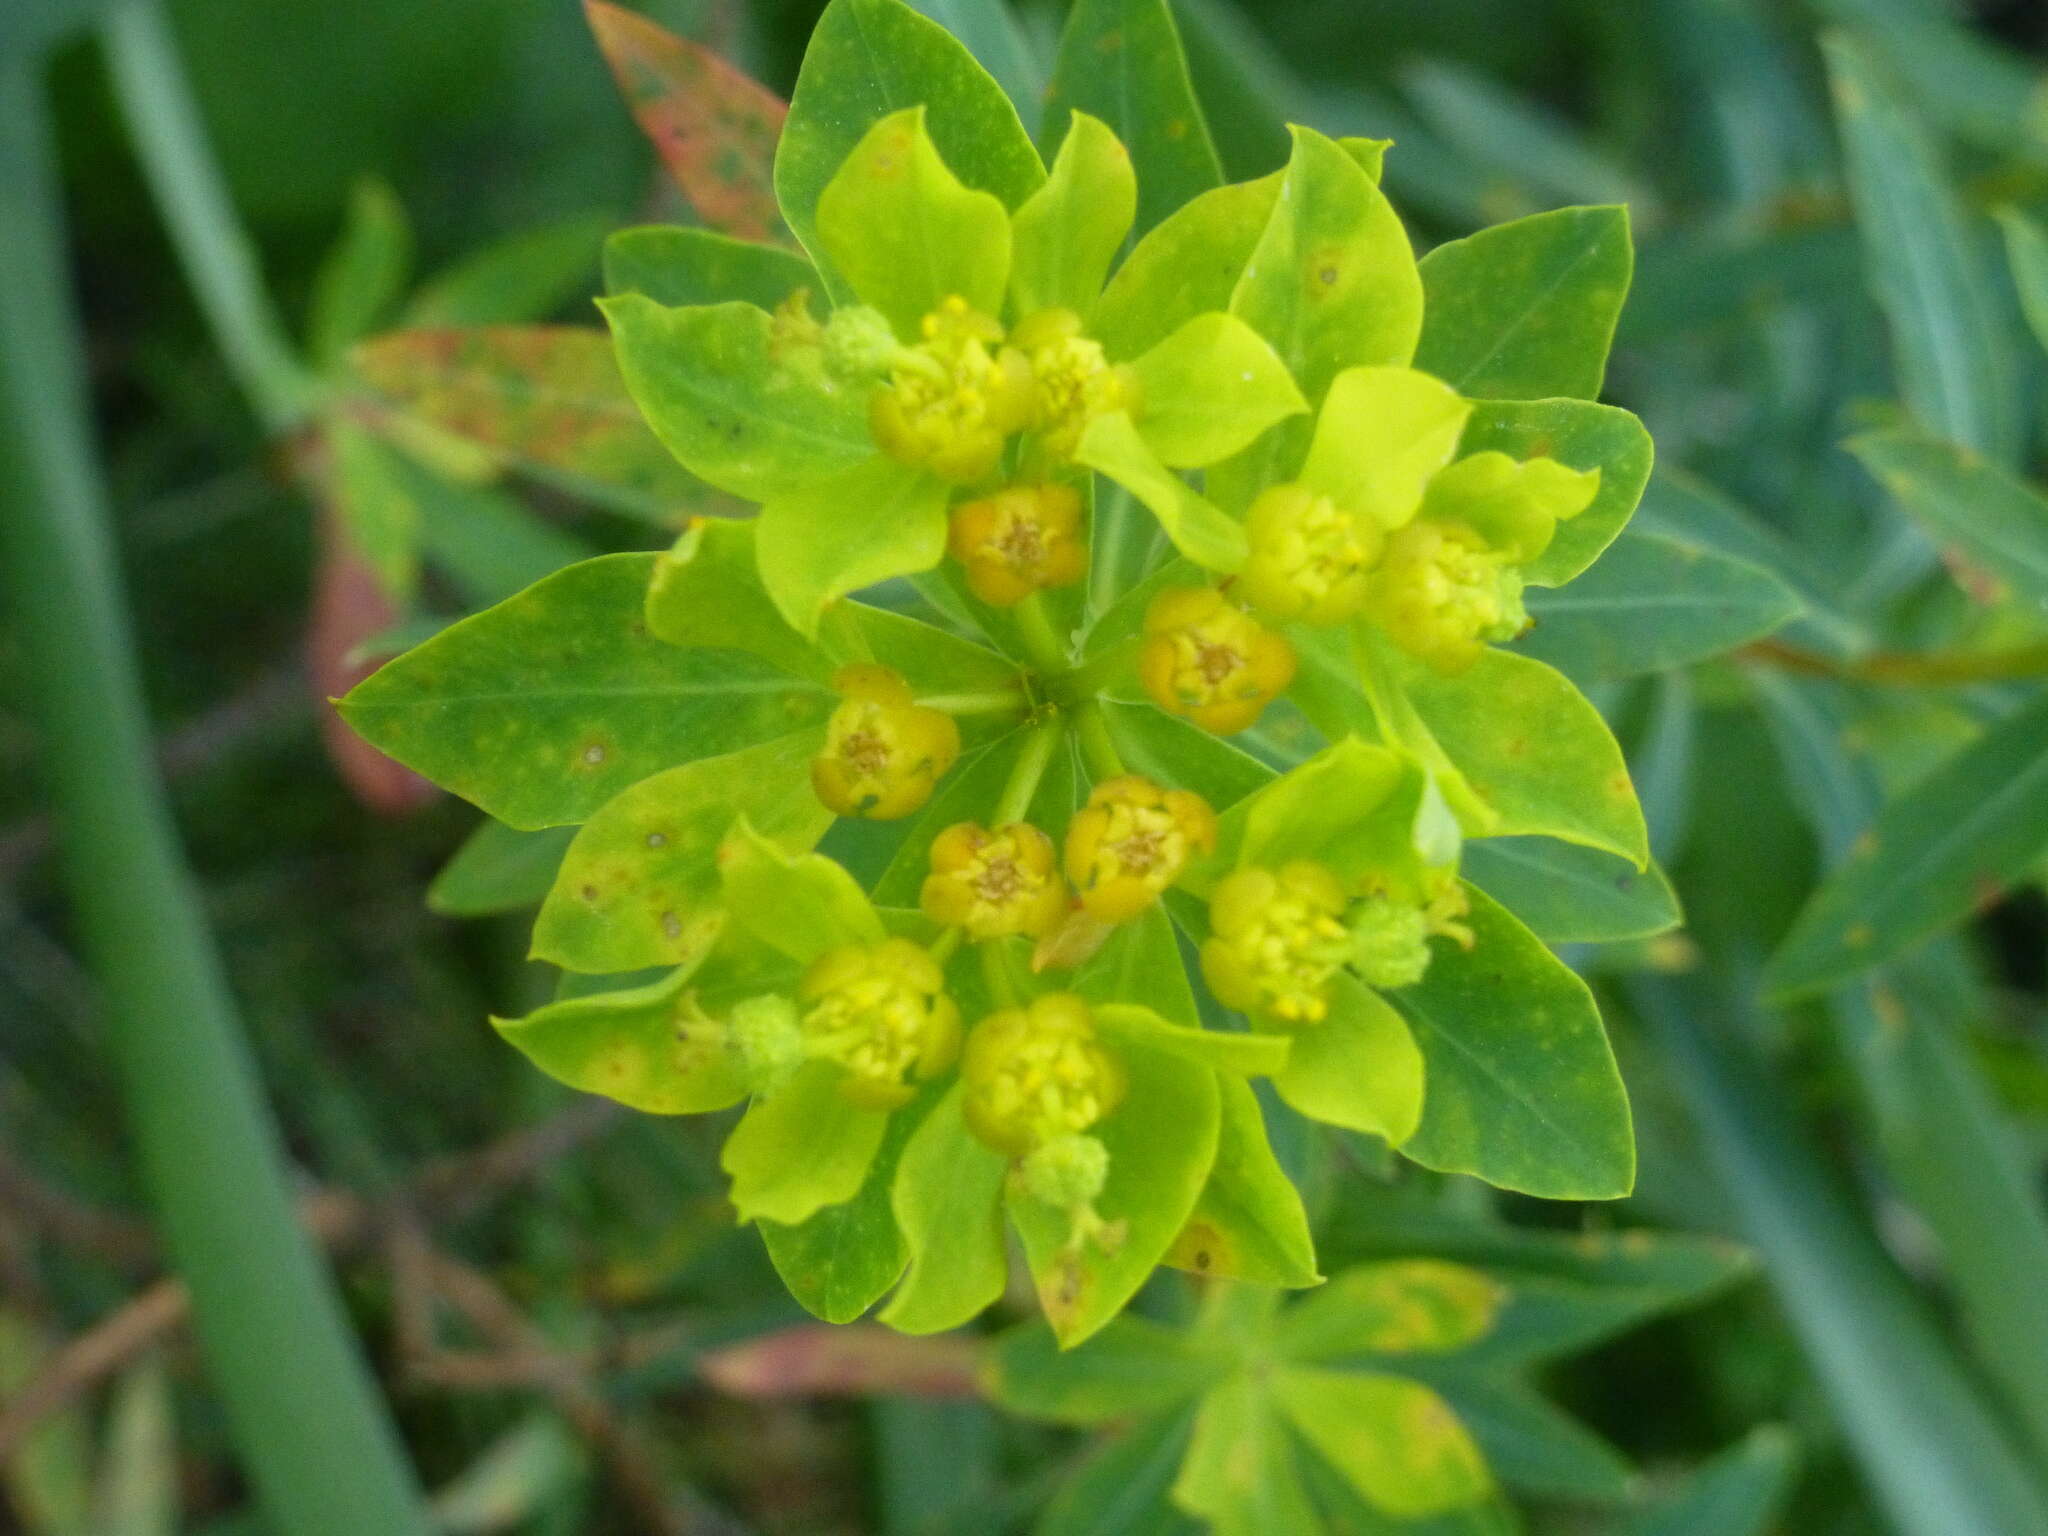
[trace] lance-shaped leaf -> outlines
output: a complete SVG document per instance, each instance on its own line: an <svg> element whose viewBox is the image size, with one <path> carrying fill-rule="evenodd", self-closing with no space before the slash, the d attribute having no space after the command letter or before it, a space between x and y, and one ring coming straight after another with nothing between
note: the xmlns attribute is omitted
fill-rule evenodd
<svg viewBox="0 0 2048 1536"><path fill-rule="evenodd" d="M1034 1321L1006 1331L994 1344L984 1374L991 1397L1011 1412L1071 1425L1092 1426L1170 1409L1218 1384L1230 1366L1227 1355L1207 1347L1201 1337L1128 1314L1108 1324L1084 1349L1067 1349L1046 1326Z"/></svg>
<svg viewBox="0 0 2048 1536"><path fill-rule="evenodd" d="M1971 451L1917 430L1903 429L1857 436L1845 445L1936 538L1999 576L2035 614L2048 614L2048 499L2028 484Z"/></svg>
<svg viewBox="0 0 2048 1536"><path fill-rule="evenodd" d="M1051 141L1063 150L1070 110L1100 117L1128 148L1137 172L1137 232L1144 234L1177 208L1222 182L1222 169L1191 81L1175 21L1166 0L1078 0L1069 15L1060 43L1045 115Z"/></svg>
<svg viewBox="0 0 2048 1536"><path fill-rule="evenodd" d="M2009 264L2025 317L2036 339L2043 348L2048 348L2048 230L2016 209L2006 208L1997 213L2003 233Z"/></svg>
<svg viewBox="0 0 2048 1536"><path fill-rule="evenodd" d="M600 330L574 326L492 326L470 329L424 329L390 333L360 344L349 354L355 374L364 384L430 428L482 449L493 459L562 483L569 489L641 516L669 522L706 499L705 487L680 469L647 425L623 381L608 340Z"/></svg>
<svg viewBox="0 0 2048 1536"><path fill-rule="evenodd" d="M921 105L887 115L870 128L822 191L815 213L822 254L860 301L881 310L906 342L918 339L922 320L950 297L963 298L975 311L997 313L1009 280L1010 236L1008 213L998 196L966 187L942 159L926 127L927 109Z"/></svg>
<svg viewBox="0 0 2048 1536"><path fill-rule="evenodd" d="M2012 713L1885 808L1803 912L1768 967L1767 981L1781 995L1815 990L1887 961L1960 919L2035 866L2048 846L2048 696Z"/></svg>
<svg viewBox="0 0 2048 1536"><path fill-rule="evenodd" d="M996 195L1007 209L1018 208L1043 182L1046 174L1014 107L999 85L946 29L896 0L833 0L819 20L807 48L775 159L775 188L785 219L818 263L827 290L838 303L852 300L852 287L825 255L817 226L821 194L869 130L890 114L923 107L929 134L945 164L968 187Z"/></svg>
<svg viewBox="0 0 2048 1536"><path fill-rule="evenodd" d="M756 527L761 583L788 624L804 637L816 636L829 604L846 594L893 577L932 569L945 554L947 486L918 468L878 455L799 488L783 491L765 501Z"/></svg>
<svg viewBox="0 0 2048 1536"><path fill-rule="evenodd" d="M820 1210L847 1202L859 1194L880 1149L891 1117L886 1113L856 1106L838 1091L843 1072L836 1064L813 1060L771 1095L756 1098L721 1148L720 1165L731 1179L730 1198L741 1222L765 1219L790 1226L805 1222Z"/></svg>
<svg viewBox="0 0 2048 1536"><path fill-rule="evenodd" d="M1681 1484L1622 1525L1620 1536L1762 1536L1776 1527L1792 1495L1799 1468L1798 1441L1783 1427L1768 1424L1752 1431L1743 1440L1694 1471Z"/></svg>
<svg viewBox="0 0 2048 1536"><path fill-rule="evenodd" d="M530 829L584 821L620 791L668 767L770 740L823 721L834 703L832 694L735 654L680 650L647 634L641 611L655 556L628 554L602 557L568 568L503 603L450 627L385 666L340 702L344 719L375 746L514 827Z"/></svg>
<svg viewBox="0 0 2048 1536"><path fill-rule="evenodd" d="M349 346L376 327L401 296L410 273L413 253L412 232L403 208L386 182L365 176L352 187L341 236L315 273L309 310L307 352L314 366L325 369L337 362Z"/></svg>
<svg viewBox="0 0 2048 1536"><path fill-rule="evenodd" d="M807 730L723 756L701 760L649 776L608 801L576 835L534 927L533 956L577 972L606 975L658 965L690 965L707 952L726 921L719 854L736 818L746 817L760 835L793 852L811 848L833 818L809 790L809 762L822 745L819 731Z"/></svg>
<svg viewBox="0 0 2048 1536"><path fill-rule="evenodd" d="M1594 1001L1584 983L1505 910L1469 885L1471 950L1439 944L1422 982L1397 994L1397 1004L1410 1021L1426 1061L1427 1087L1421 1126L1403 1147L1405 1156L1439 1171L1471 1173L1502 1188L1554 1199L1613 1199L1628 1194L1634 1183L1635 1149L1628 1100Z"/></svg>
<svg viewBox="0 0 2048 1536"><path fill-rule="evenodd" d="M803 964L839 946L880 943L887 935L886 926L864 892L840 864L820 854L792 851L787 841L773 836L742 815L718 857L727 906L735 922L761 941Z"/></svg>
<svg viewBox="0 0 2048 1536"><path fill-rule="evenodd" d="M1771 634L1803 611L1797 595L1769 570L1654 534L1625 533L1590 570L1560 590L1532 590L1526 602L1535 623L1517 647L1581 680L1621 678L1693 664Z"/></svg>
<svg viewBox="0 0 2048 1536"><path fill-rule="evenodd" d="M1095 306L1112 263L1131 228L1136 206L1137 182L1128 151L1101 119L1076 111L1044 185L1020 206L1012 220L1011 292L1017 315L1026 316L1047 308L1068 308L1086 319Z"/></svg>
<svg viewBox="0 0 2048 1536"><path fill-rule="evenodd" d="M1176 548L1191 561L1215 571L1232 572L1242 568L1249 553L1243 526L1189 486L1161 462L1127 414L1119 410L1093 419L1075 452L1076 461L1115 479L1150 510Z"/></svg>
<svg viewBox="0 0 2048 1536"><path fill-rule="evenodd" d="M1349 367L1334 378L1324 400L1300 475L1301 482L1346 510L1369 515L1384 530L1406 524L1420 504L1429 481L1455 454L1473 407L1443 383L1417 370L1397 367Z"/></svg>
<svg viewBox="0 0 2048 1536"><path fill-rule="evenodd" d="M1678 926L1682 919L1677 897L1665 873L1655 863L1640 871L1628 861L1607 852L1545 838L1500 837L1466 841L1461 864L1462 874L1510 910L1541 939L1550 944L1615 942L1653 936Z"/></svg>
<svg viewBox="0 0 2048 1536"><path fill-rule="evenodd" d="M1309 1224L1299 1191L1280 1165L1271 1147L1256 1093L1239 1077L1220 1076L1221 1114L1217 1156L1197 1205L1163 1262L1192 1273L1222 1279L1238 1279L1262 1285L1302 1287L1320 1283Z"/></svg>
<svg viewBox="0 0 2048 1536"><path fill-rule="evenodd" d="M1537 1389L1511 1377L1447 1370L1430 1378L1473 1436L1494 1476L1507 1488L1533 1497L1579 1503L1617 1503L1629 1498L1637 1479L1636 1469L1605 1439L1549 1402Z"/></svg>
<svg viewBox="0 0 2048 1536"><path fill-rule="evenodd" d="M568 826L521 832L487 817L480 823L437 874L425 893L428 909L442 916L467 917L491 915L539 904L552 885L575 831Z"/></svg>
<svg viewBox="0 0 2048 1536"><path fill-rule="evenodd" d="M1171 1247L1199 1197L1217 1150L1219 1095L1214 1070L1161 1052L1124 1044L1118 1049L1130 1079L1125 1101L1091 1130L1109 1152L1107 1183L1094 1206L1102 1219L1123 1229L1112 1249L1091 1237L1074 1244L1072 1214L1025 1195L1014 1195L1009 1204L1046 1317L1065 1348L1080 1343L1117 1315Z"/></svg>
<svg viewBox="0 0 2048 1536"><path fill-rule="evenodd" d="M676 307L742 302L772 312L800 288L816 291L819 281L814 268L801 255L772 246L737 239L698 227L649 225L618 230L603 241L604 290L610 295L639 292L660 305Z"/></svg>
<svg viewBox="0 0 2048 1536"><path fill-rule="evenodd" d="M1287 1359L1320 1364L1361 1357L1450 1354L1465 1348L1493 1329L1507 1295L1502 1286L1476 1269L1435 1259L1411 1259L1353 1267L1285 1311L1275 1328L1275 1344Z"/></svg>
<svg viewBox="0 0 2048 1536"><path fill-rule="evenodd" d="M1206 192L1179 209L1140 239L1111 279L1094 313L1093 330L1111 358L1123 362L1139 355L1196 315L1230 308L1230 300L1268 224L1279 193L1282 175L1277 171L1257 181L1229 185Z"/></svg>
<svg viewBox="0 0 2048 1536"><path fill-rule="evenodd" d="M1419 1519L1479 1503L1492 1492L1492 1479L1469 1432L1439 1395L1419 1382L1396 1376L1292 1367L1274 1373L1273 1396L1295 1429L1375 1509L1400 1519Z"/></svg>
<svg viewBox="0 0 2048 1536"><path fill-rule="evenodd" d="M1326 1528L1303 1480L1298 1451L1275 1401L1273 1377L1246 1371L1238 1373L1204 1397L1196 1418L1193 1436L1173 1489L1174 1502L1208 1521L1217 1536L1260 1536L1269 1532L1315 1532Z"/></svg>
<svg viewBox="0 0 2048 1536"><path fill-rule="evenodd" d="M1629 286L1633 263L1627 208L1620 206L1562 208L1489 228L1433 249L1419 265L1426 298L1426 317L1414 362L1469 397L1527 401L1556 396L1591 399L1599 394L1616 323Z"/></svg>
<svg viewBox="0 0 2048 1536"><path fill-rule="evenodd" d="M520 1019L492 1019L496 1030L544 1072L575 1089L604 1095L637 1110L659 1114L697 1113L721 1109L740 1101L747 1094L739 1060L716 1036L692 1029L687 1003L691 973L686 966L649 985L554 1002Z"/></svg>
<svg viewBox="0 0 2048 1536"><path fill-rule="evenodd" d="M1308 409L1286 367L1265 340L1241 320L1221 311L1194 317L1132 363L1144 404L1136 420L1140 436L1161 462L1181 469L1211 465L1242 449L1274 423Z"/></svg>
<svg viewBox="0 0 2048 1536"><path fill-rule="evenodd" d="M781 229L771 183L774 150L788 109L777 96L707 48L669 32L636 13L600 0L585 0L586 16L624 97L676 183L708 226L746 239L772 239Z"/></svg>
<svg viewBox="0 0 2048 1536"><path fill-rule="evenodd" d="M1347 973L1334 977L1328 993L1329 1012L1319 1024L1296 1031L1287 1064L1274 1078L1274 1088L1288 1105L1311 1120L1379 1136L1395 1147L1403 1146L1420 1123L1425 1097L1424 1058L1405 1019L1391 1004Z"/></svg>
<svg viewBox="0 0 2048 1536"><path fill-rule="evenodd" d="M1541 834L1615 853L1643 868L1649 862L1647 831L1620 748L1596 708L1561 673L1530 658L1489 648L1469 670L1449 678L1398 654L1383 656L1403 697L1494 820L1489 827L1466 829L1484 835Z"/></svg>
<svg viewBox="0 0 2048 1536"><path fill-rule="evenodd" d="M1003 1230L1003 1193L1010 1161L969 1133L961 1107L965 1089L957 1081L918 1127L902 1153L899 1175L892 1186L891 1208L905 1243L909 1269L881 1315L882 1321L908 1334L928 1334L962 1326L1002 1296L1008 1277Z"/></svg>
<svg viewBox="0 0 2048 1536"><path fill-rule="evenodd" d="M1548 399L1528 401L1482 401L1477 405L1460 444L1461 457L1493 449L1518 460L1549 456L1575 471L1599 471L1599 485L1591 505L1558 525L1549 546L1521 571L1531 586L1558 587L1586 570L1619 533L1637 507L1652 470L1653 443L1639 420L1627 411L1582 400Z"/></svg>
<svg viewBox="0 0 2048 1536"><path fill-rule="evenodd" d="M851 1200L827 1206L796 1225L765 1219L758 1224L773 1266L792 1294L809 1312L828 1323L847 1324L864 1314L903 1274L910 1250L891 1210L892 1191L905 1148L931 1111L936 1094L928 1092L890 1116L883 1141L857 1194Z"/></svg>
<svg viewBox="0 0 2048 1536"><path fill-rule="evenodd" d="M1200 1013L1181 955L1173 922L1162 907L1154 907L1137 920L1119 926L1097 954L1075 974L1071 987L1090 1002L1105 1007L1123 1006L1125 999L1142 998L1157 1022L1199 1037L1209 1033L1200 1028ZM1226 1068L1242 1072L1270 1072L1285 1056L1258 1044L1205 1045L1199 1040L1178 1052L1184 1058L1224 1067L1227 1058L1237 1063ZM1133 1038L1141 1040L1147 1021L1129 1021ZM1213 1058L1202 1055L1203 1051L1217 1052Z"/></svg>
<svg viewBox="0 0 2048 1536"><path fill-rule="evenodd" d="M639 294L624 294L599 302L613 333L624 383L662 443L695 475L738 496L758 501L794 491L875 456L863 391L840 384L825 371L818 347L778 343L770 315L753 305L730 303L707 307L666 308Z"/></svg>

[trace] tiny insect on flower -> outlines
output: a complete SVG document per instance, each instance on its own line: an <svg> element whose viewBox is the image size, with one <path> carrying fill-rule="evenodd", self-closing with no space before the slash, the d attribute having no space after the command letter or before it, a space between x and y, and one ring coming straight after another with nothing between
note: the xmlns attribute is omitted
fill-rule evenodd
<svg viewBox="0 0 2048 1536"><path fill-rule="evenodd" d="M819 799L838 815L871 819L893 819L908 815L923 805L960 753L959 727L949 715L914 704L910 688L899 674L878 665L863 663L841 668L832 683L843 699L828 721L824 750L812 761L811 780Z"/></svg>
<svg viewBox="0 0 2048 1536"><path fill-rule="evenodd" d="M968 586L981 601L1000 608L1014 605L1041 589L1070 585L1086 573L1087 553L1081 534L1081 498L1073 488L1062 483L1011 486L990 496L962 504L951 515L947 550L961 564Z"/></svg>
<svg viewBox="0 0 2048 1536"><path fill-rule="evenodd" d="M1369 572L1385 544L1384 534L1370 519L1340 508L1330 499L1298 483L1270 487L1253 504L1246 523L1250 554L1239 585L1247 601L1268 619L1323 625L1340 622L1356 613L1366 600Z"/></svg>
<svg viewBox="0 0 2048 1536"><path fill-rule="evenodd" d="M1218 885L1209 903L1212 934L1200 953L1203 973L1218 999L1228 1006L1283 1024L1313 1024L1327 1017L1329 984L1353 953L1353 936L1344 921L1347 898L1342 884L1326 866L1299 859L1274 870L1252 867L1238 870Z"/></svg>
<svg viewBox="0 0 2048 1536"><path fill-rule="evenodd" d="M1145 638L1138 665L1140 680L1153 701L1163 709L1219 735L1233 734L1254 725L1268 703L1292 682L1297 664L1294 648L1285 637L1267 628L1213 587L1174 587L1160 593L1151 603L1144 622Z"/></svg>
<svg viewBox="0 0 2048 1536"><path fill-rule="evenodd" d="M958 1007L944 991L943 970L927 951L908 940L892 938L878 944L847 946L825 952L807 968L797 988L805 1056L837 1062L846 1072L839 1091L851 1101L868 1108L891 1109L911 1098L915 1082L929 1079L949 1067L960 1053L961 1021Z"/></svg>
<svg viewBox="0 0 2048 1536"><path fill-rule="evenodd" d="M987 1145L1012 1156L1024 1156L1059 1139L1083 1132L1111 1113L1123 1099L1128 1082L1121 1063L1100 1043L1089 1004L1071 992L1040 996L1025 1007L1002 1010L985 1018L970 1031L962 1056L963 1108L970 1131Z"/></svg>
<svg viewBox="0 0 2048 1536"><path fill-rule="evenodd" d="M945 829L934 841L930 853L931 873L922 886L920 906L934 921L964 929L970 938L985 939L1014 935L1041 936L1059 921L1067 905L1065 885L1058 872L1054 844L1042 830L1019 822L991 831L975 823L961 823Z"/></svg>
<svg viewBox="0 0 2048 1536"><path fill-rule="evenodd" d="M1179 876L1193 854L1214 850L1216 817L1206 801L1190 791L1165 789L1143 776L1125 775L1096 784L1086 805L1070 821L1064 849L1066 872L1086 913L1098 922L1116 924L1137 919Z"/></svg>

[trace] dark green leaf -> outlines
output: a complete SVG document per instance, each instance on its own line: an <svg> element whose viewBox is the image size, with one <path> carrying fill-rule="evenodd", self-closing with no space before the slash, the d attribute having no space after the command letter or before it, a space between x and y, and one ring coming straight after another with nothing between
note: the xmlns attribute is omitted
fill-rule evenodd
<svg viewBox="0 0 2048 1536"><path fill-rule="evenodd" d="M743 302L773 313L798 288L816 290L819 280L814 268L801 256L778 247L743 241L704 228L651 225L617 230L603 242L603 271L606 294L640 293L659 304L673 307Z"/></svg>
<svg viewBox="0 0 2048 1536"><path fill-rule="evenodd" d="M1469 840L1463 847L1462 874L1522 919L1542 941L1553 944L1615 942L1652 936L1677 927L1682 919L1677 897L1663 871L1655 864L1640 872L1627 861L1609 853L1547 838L1504 837Z"/></svg>
<svg viewBox="0 0 2048 1536"><path fill-rule="evenodd" d="M548 894L575 830L561 826L537 831L519 831L489 818L481 822L436 876L425 894L428 907L437 914L453 917L483 916L537 905Z"/></svg>
<svg viewBox="0 0 2048 1536"><path fill-rule="evenodd" d="M1916 430L1897 430L1856 436L1846 445L1917 520L1944 544L1950 544L2006 582L2031 611L2048 613L2048 497L1969 449Z"/></svg>

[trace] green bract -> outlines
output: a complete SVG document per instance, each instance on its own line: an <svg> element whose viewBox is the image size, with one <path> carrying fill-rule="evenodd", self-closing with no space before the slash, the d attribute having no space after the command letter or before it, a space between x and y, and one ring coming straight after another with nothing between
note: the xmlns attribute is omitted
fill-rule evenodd
<svg viewBox="0 0 2048 1536"><path fill-rule="evenodd" d="M807 254L691 231L632 230L611 242L605 308L626 389L683 469L759 512L692 521L670 551L577 564L389 663L341 706L372 743L530 835L483 835L436 888L450 911L529 901L552 865L533 953L588 980L502 1032L547 1073L655 1114L747 1106L723 1148L733 1201L802 1303L835 1322L870 1309L908 1333L961 1325L1004 1293L1013 1236L1061 1345L1103 1331L1160 1264L1276 1288L1322 1283L1303 1205L1268 1136L1312 1124L1375 1137L1424 1164L1545 1197L1613 1199L1634 1179L1629 1107L1591 994L1544 941L1644 938L1676 922L1620 752L1599 713L1562 672L1514 650L1533 592L1579 575L1622 530L1649 475L1649 439L1627 413L1594 402L1631 258L1621 210L1569 209L1493 229L1417 260L1377 177L1383 144L1295 130L1284 170L1223 187L1163 10L1143 9L1145 53L1087 72L1117 36L1105 6L1076 6L1045 167L998 87L947 32L895 0L833 0L806 60L775 163L782 217ZM1221 1523L1291 1530L1289 1510L1246 1511L1230 1450L1293 1429L1384 1515L1416 1517L1483 1499L1492 1484L1469 1434L1404 1368L1350 1370L1348 1357L1476 1348L1500 1306L1493 1283L1466 1270L1359 1270L1275 1323L1268 1302L1229 1303L1291 1363L1269 1379L1191 1355L1174 1391L1206 1391L1178 1497ZM1783 597L1714 558L1736 611L1676 645L1707 649L1781 618ZM1625 639L1582 615L1546 653L1578 669L1626 670ZM1627 568L1668 585L1697 551L1638 543Z"/></svg>

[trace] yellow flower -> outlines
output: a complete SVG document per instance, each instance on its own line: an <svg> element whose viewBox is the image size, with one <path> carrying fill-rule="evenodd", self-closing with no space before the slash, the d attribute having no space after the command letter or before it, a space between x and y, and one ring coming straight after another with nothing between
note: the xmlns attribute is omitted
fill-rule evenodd
<svg viewBox="0 0 2048 1536"><path fill-rule="evenodd" d="M1353 952L1353 939L1343 920L1347 897L1337 877L1321 865L1306 860L1289 862L1276 870L1253 867L1238 870L1218 885L1210 901L1212 934L1201 951L1202 971L1217 999L1230 1007L1287 1024L1316 1023L1326 1017L1328 985Z"/></svg>
<svg viewBox="0 0 2048 1536"><path fill-rule="evenodd" d="M942 968L926 950L907 940L892 937L878 944L844 946L819 956L802 975L797 993L806 1056L838 1063L846 1072L839 1091L852 1102L870 1108L890 1110L911 1098L915 1082L931 1078L951 1065L960 1049L961 1021L957 1005L944 993Z"/></svg>
<svg viewBox="0 0 2048 1536"><path fill-rule="evenodd" d="M907 683L891 669L872 664L856 664L839 669L832 683L843 699L828 721L825 749L811 764L812 784L822 802L837 815L889 820L907 815L919 808L960 754L959 728L950 716L915 704Z"/></svg>
<svg viewBox="0 0 2048 1536"><path fill-rule="evenodd" d="M1464 671L1479 659L1487 642L1511 639L1527 627L1529 620L1521 599L1522 579L1505 553L1494 549L1468 524L1419 518L1390 534L1384 559L1371 576L1365 611L1400 648L1447 675Z"/></svg>
<svg viewBox="0 0 2048 1536"><path fill-rule="evenodd" d="M1096 784L1085 807L1069 821L1064 850L1066 872L1086 913L1100 923L1123 923L1140 916L1179 875L1193 854L1214 849L1217 819L1202 797L1183 790L1166 790L1142 776L1125 775Z"/></svg>
<svg viewBox="0 0 2048 1536"><path fill-rule="evenodd" d="M969 1034L963 1054L964 1113L971 1131L992 1149L1022 1157L1050 1143L1086 1130L1112 1112L1123 1098L1128 1083L1122 1065L1100 1045L1088 1004L1075 994L1061 993L1039 997L1024 1008L1002 1010L982 1020Z"/></svg>
<svg viewBox="0 0 2048 1536"><path fill-rule="evenodd" d="M1161 592L1149 607L1144 624L1145 640L1138 662L1140 679L1155 704L1219 735L1233 734L1254 724L1266 705L1291 683L1296 669L1295 649L1283 636L1267 629L1214 588L1174 587Z"/></svg>
<svg viewBox="0 0 2048 1536"><path fill-rule="evenodd" d="M1007 437L1030 423L1035 399L1030 364L1021 351L1003 347L1000 325L953 295L922 322L922 341L897 353L888 380L870 399L870 427L878 446L888 455L960 485L983 480L997 468Z"/></svg>
<svg viewBox="0 0 2048 1536"><path fill-rule="evenodd" d="M1340 509L1329 497L1316 494L1298 483L1270 487L1254 502L1246 520L1250 555L1241 579L1243 593L1252 606L1271 619L1323 625L1339 623L1356 613L1366 600L1368 572L1384 545L1384 535L1371 519Z"/></svg>
<svg viewBox="0 0 2048 1536"><path fill-rule="evenodd" d="M1082 334L1082 319L1070 309L1048 309L1024 318L1010 333L1009 342L1030 361L1033 392L1033 424L1046 451L1057 461L1070 461L1089 423L1097 416L1121 409L1136 413L1138 390L1134 373L1109 363L1100 344Z"/></svg>
<svg viewBox="0 0 2048 1536"><path fill-rule="evenodd" d="M935 922L963 928L975 940L1017 935L1041 936L1058 922L1066 909L1066 889L1057 871L1054 845L1044 832L1025 823L1010 824L992 832L976 823L959 823L944 830L934 841L930 853L931 874L923 884L919 905Z"/></svg>
<svg viewBox="0 0 2048 1536"><path fill-rule="evenodd" d="M1031 486L1012 486L988 497L962 504L951 515L948 550L963 567L967 583L977 598L993 606L1010 607L1040 589L1067 585L1079 579L1086 571L1086 551L1080 536L1081 497L1070 486L1054 483Z"/></svg>

